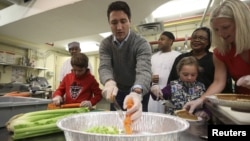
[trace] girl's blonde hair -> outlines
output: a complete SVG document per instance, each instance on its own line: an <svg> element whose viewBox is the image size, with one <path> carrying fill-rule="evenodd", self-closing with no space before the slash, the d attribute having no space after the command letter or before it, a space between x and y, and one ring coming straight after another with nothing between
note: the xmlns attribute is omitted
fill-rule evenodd
<svg viewBox="0 0 250 141"><path fill-rule="evenodd" d="M179 75L180 72L183 67L183 66L188 65L193 65L197 68L197 72L200 72L201 70L201 69L198 62L196 58L192 56L187 56L189 57L183 57L178 63L176 67L177 74Z"/></svg>
<svg viewBox="0 0 250 141"><path fill-rule="evenodd" d="M228 18L234 21L235 25L235 37L236 53L235 55L239 54L246 50L250 49L250 40L249 36L250 32L250 17L249 15L250 11L248 6L244 3L239 0L225 0L222 4L215 8L210 15L210 24L212 32L212 45L214 45L218 50L221 54L225 54L231 47L231 45L226 43L219 35L215 33L214 29L211 27L213 19L218 18Z"/></svg>

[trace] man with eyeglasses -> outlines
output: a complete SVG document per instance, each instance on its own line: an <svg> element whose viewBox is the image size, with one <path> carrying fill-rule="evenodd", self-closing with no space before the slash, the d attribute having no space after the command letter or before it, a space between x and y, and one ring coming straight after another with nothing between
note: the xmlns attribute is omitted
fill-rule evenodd
<svg viewBox="0 0 250 141"><path fill-rule="evenodd" d="M61 82L63 78L66 74L70 73L72 68L70 61L71 61L71 58L70 58L66 60L63 65L61 69L61 71L59 77L59 81ZM76 54L81 52L80 43L75 41L71 42L68 45L68 50L71 56L71 57L75 55ZM88 67L90 70L91 73L92 71L92 67L90 63L87 64L89 64Z"/></svg>

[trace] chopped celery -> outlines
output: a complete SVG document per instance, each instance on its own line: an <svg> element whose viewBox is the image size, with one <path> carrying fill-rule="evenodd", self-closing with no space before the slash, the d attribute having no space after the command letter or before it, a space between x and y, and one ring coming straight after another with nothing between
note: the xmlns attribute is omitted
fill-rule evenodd
<svg viewBox="0 0 250 141"><path fill-rule="evenodd" d="M96 126L92 127L85 131L91 133L108 134L119 134L119 131L117 127L113 126Z"/></svg>

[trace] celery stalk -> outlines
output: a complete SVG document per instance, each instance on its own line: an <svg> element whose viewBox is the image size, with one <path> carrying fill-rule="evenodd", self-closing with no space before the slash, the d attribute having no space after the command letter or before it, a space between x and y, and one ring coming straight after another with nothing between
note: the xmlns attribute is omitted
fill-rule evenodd
<svg viewBox="0 0 250 141"><path fill-rule="evenodd" d="M8 130L14 133L12 137L14 139L23 139L25 138L38 136L53 133L60 132L61 130L57 127L56 122L60 119L66 116L73 114L86 112L90 111L88 110L90 109L81 107L82 108L70 108L64 109L46 110L31 112L23 114L17 115L19 116L14 116L8 121L6 126Z"/></svg>
<svg viewBox="0 0 250 141"><path fill-rule="evenodd" d="M39 136L53 133L60 132L62 131L57 127L55 123L53 123L51 124L38 126L36 127L25 129L26 130L25 132L21 131L21 132L17 130L12 137L14 140L19 139L23 139L25 138Z"/></svg>
<svg viewBox="0 0 250 141"><path fill-rule="evenodd" d="M36 127L43 125L54 123L54 125L57 121L58 120L66 116L68 116L68 113L67 115L63 115L51 118L46 119L42 119L39 121L31 122L21 123L17 125L14 126L14 131L16 132L20 130L23 131L21 130L27 131L25 130L26 128L30 129L35 128L36 130Z"/></svg>
<svg viewBox="0 0 250 141"><path fill-rule="evenodd" d="M82 108L84 107L80 108L68 108L62 109L46 110L37 111L33 112L26 113L21 117L27 117L32 116L36 115L34 116L39 115L50 114L54 115L52 114L58 114L73 113L77 113L86 112L90 111L86 108Z"/></svg>

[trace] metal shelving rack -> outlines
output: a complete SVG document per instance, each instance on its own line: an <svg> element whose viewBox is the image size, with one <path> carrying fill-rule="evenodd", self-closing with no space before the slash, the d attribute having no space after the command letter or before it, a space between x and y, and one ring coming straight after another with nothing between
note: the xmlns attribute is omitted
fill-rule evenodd
<svg viewBox="0 0 250 141"><path fill-rule="evenodd" d="M13 67L17 67L30 69L43 70L47 70L47 68L41 67L35 67L27 66L12 64L4 63L0 63L1 66L2 64L3 68L3 73L5 73L5 67L9 66Z"/></svg>

